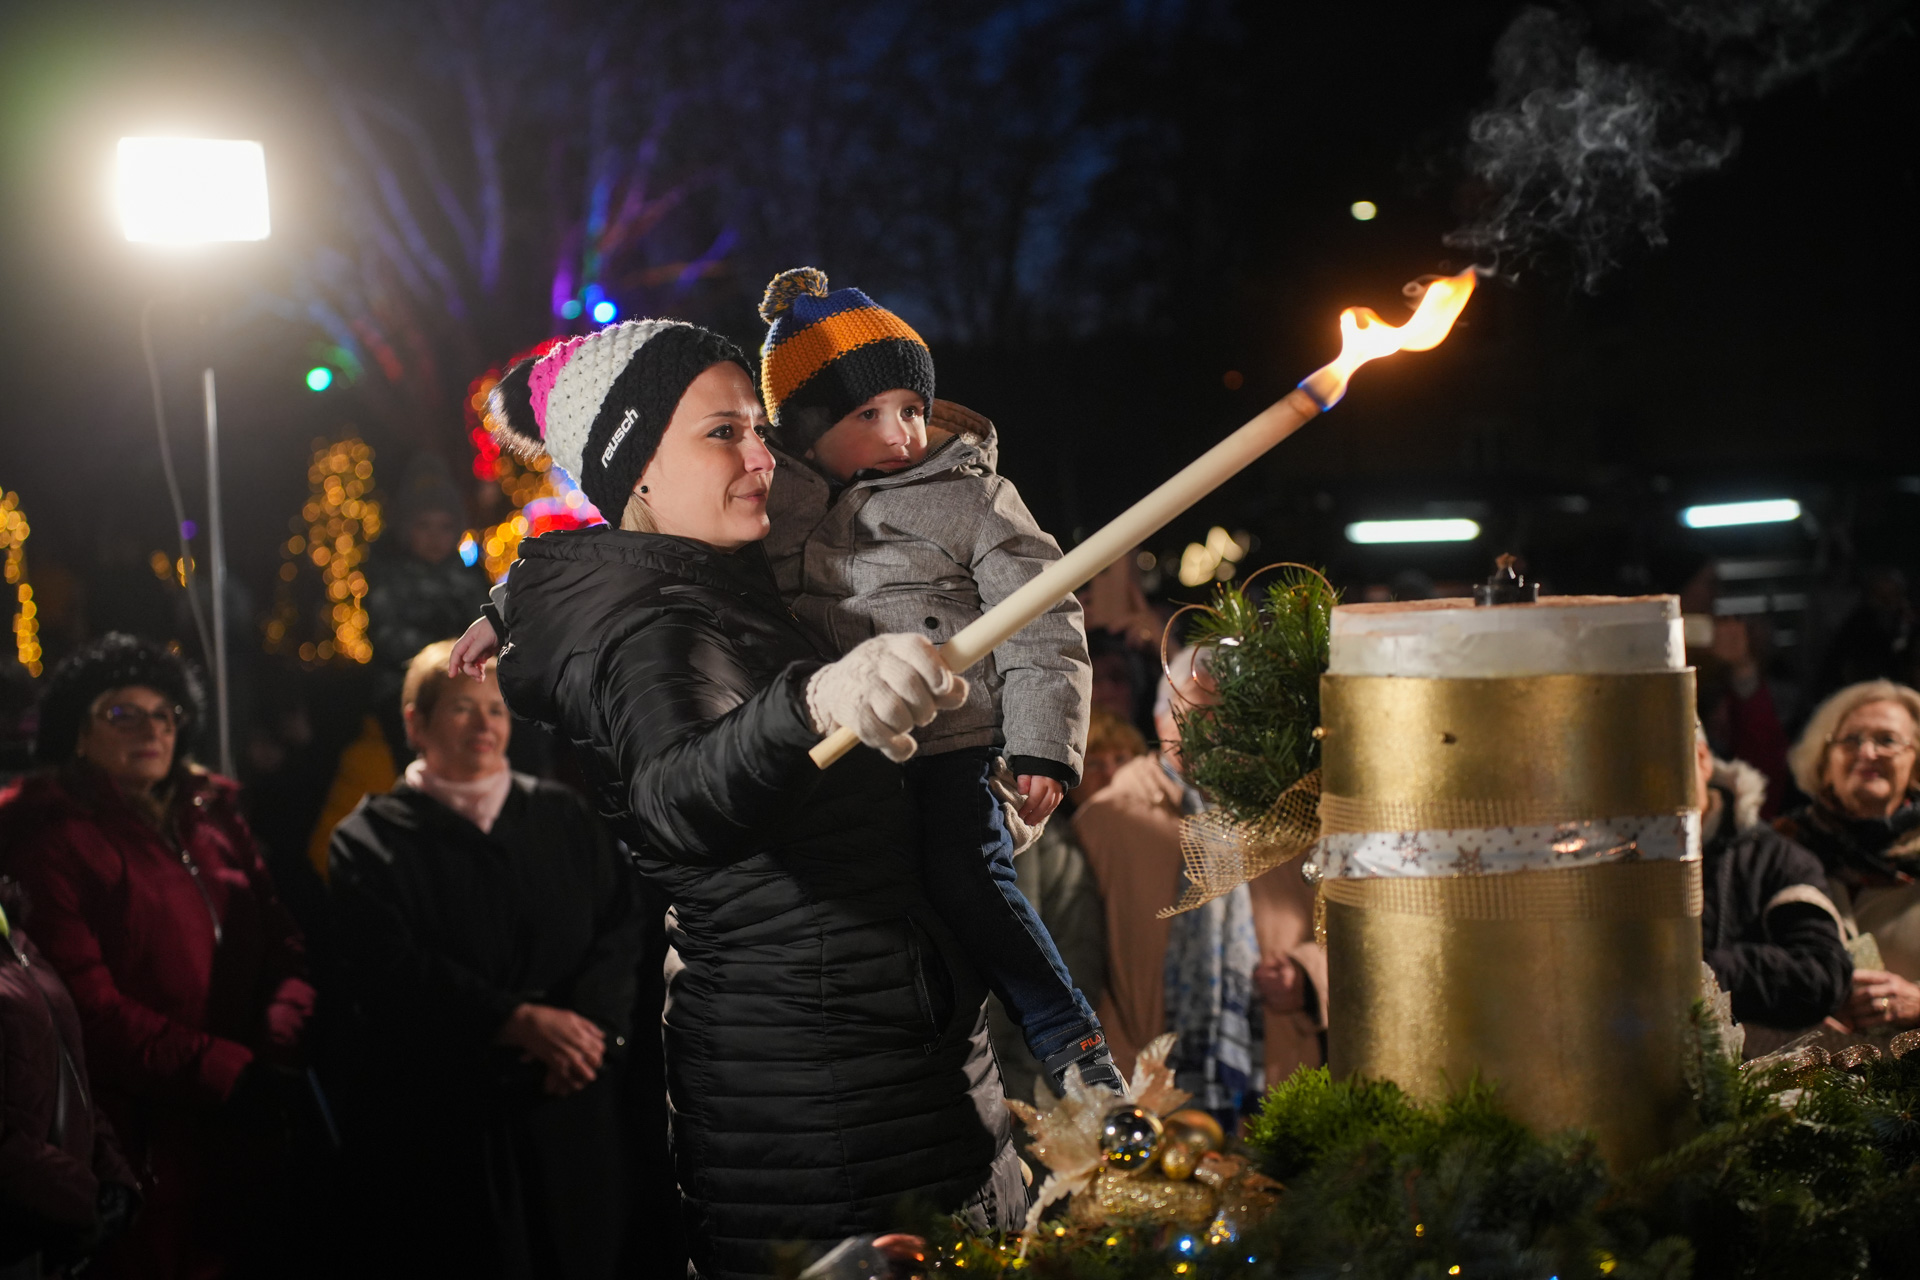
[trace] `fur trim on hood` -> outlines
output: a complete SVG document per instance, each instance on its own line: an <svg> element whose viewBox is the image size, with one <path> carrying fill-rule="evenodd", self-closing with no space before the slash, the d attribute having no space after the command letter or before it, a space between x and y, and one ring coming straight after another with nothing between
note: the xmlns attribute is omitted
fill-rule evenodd
<svg viewBox="0 0 1920 1280"><path fill-rule="evenodd" d="M1767 779L1756 767L1739 760L1724 760L1714 757L1710 786L1729 793L1733 800L1733 831L1745 831L1761 822L1761 810L1766 798Z"/></svg>

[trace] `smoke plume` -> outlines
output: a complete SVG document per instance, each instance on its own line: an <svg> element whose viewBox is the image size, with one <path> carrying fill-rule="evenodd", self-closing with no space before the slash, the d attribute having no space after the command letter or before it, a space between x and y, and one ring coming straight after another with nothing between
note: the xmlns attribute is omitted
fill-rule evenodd
<svg viewBox="0 0 1920 1280"><path fill-rule="evenodd" d="M1448 246L1469 251L1501 274L1513 275L1530 266L1565 263L1588 292L1627 255L1643 247L1661 247L1674 188L1686 178L1718 169L1736 152L1738 107L1803 80L1840 74L1889 34L1898 6L1878 0L1642 0L1630 30L1610 32L1610 47L1627 46L1633 56L1603 54L1579 14L1540 7L1523 8L1496 43L1492 60L1495 97L1467 123L1466 163L1481 204L1468 222L1445 238Z"/></svg>

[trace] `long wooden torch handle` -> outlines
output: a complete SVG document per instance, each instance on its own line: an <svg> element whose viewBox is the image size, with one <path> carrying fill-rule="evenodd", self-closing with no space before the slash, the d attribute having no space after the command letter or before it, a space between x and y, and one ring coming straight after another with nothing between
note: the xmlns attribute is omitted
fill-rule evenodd
<svg viewBox="0 0 1920 1280"><path fill-rule="evenodd" d="M1322 412L1319 403L1305 391L1297 388L1195 460L945 642L939 652L950 669L961 674L1105 568ZM859 742L856 732L840 727L810 750L810 758L824 770Z"/></svg>

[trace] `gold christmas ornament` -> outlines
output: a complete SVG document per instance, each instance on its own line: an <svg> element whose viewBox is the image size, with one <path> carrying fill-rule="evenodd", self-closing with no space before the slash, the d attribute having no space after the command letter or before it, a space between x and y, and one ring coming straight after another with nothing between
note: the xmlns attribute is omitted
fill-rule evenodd
<svg viewBox="0 0 1920 1280"><path fill-rule="evenodd" d="M1021 1258L1049 1205L1071 1195L1066 1221L1076 1228L1171 1226L1205 1233L1214 1244L1231 1239L1275 1205L1280 1185L1252 1170L1244 1159L1219 1155L1225 1136L1216 1120L1204 1111L1180 1109L1190 1095L1176 1088L1166 1058L1176 1040L1171 1034L1159 1037L1140 1054L1133 1077L1122 1098L1086 1087L1077 1070L1068 1071L1065 1095L1056 1101L1042 1093L1045 1110L1009 1099L1008 1106L1033 1135L1031 1150L1051 1170L1027 1216Z"/></svg>
<svg viewBox="0 0 1920 1280"><path fill-rule="evenodd" d="M1225 1134L1218 1120L1206 1111L1190 1108L1183 1108L1163 1117L1170 1133L1178 1129L1199 1133L1206 1141L1198 1155L1209 1151L1222 1151L1225 1146Z"/></svg>
<svg viewBox="0 0 1920 1280"><path fill-rule="evenodd" d="M1165 1118L1160 1167L1168 1178L1180 1181L1192 1176L1202 1159L1224 1147L1224 1134L1217 1120L1206 1112L1193 1109L1182 1109Z"/></svg>
<svg viewBox="0 0 1920 1280"><path fill-rule="evenodd" d="M1087 1087L1076 1066L1067 1070L1063 1096L1056 1101L1042 1091L1045 1110L1009 1098L1007 1105L1033 1136L1030 1151L1051 1170L1035 1197L1024 1224L1028 1238L1038 1229L1045 1210L1056 1201L1089 1190L1107 1167L1101 1141L1108 1114L1115 1109L1116 1098L1107 1090ZM1176 1040L1168 1033L1154 1040L1138 1055L1133 1078L1119 1102L1133 1104L1155 1117L1177 1109L1191 1096L1174 1086L1174 1074L1166 1059Z"/></svg>
<svg viewBox="0 0 1920 1280"><path fill-rule="evenodd" d="M1159 1152L1163 1131L1162 1121L1150 1111L1135 1104L1125 1104L1109 1111L1103 1120L1100 1144L1104 1161L1109 1171L1127 1173L1151 1166Z"/></svg>

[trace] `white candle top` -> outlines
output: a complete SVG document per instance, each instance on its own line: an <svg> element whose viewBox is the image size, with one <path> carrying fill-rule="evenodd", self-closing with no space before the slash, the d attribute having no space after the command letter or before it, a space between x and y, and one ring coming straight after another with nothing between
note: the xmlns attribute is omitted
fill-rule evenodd
<svg viewBox="0 0 1920 1280"><path fill-rule="evenodd" d="M1477 607L1471 599L1449 599L1340 606L1333 611L1330 638L1330 674L1473 678L1561 674L1618 674L1685 669L1686 663L1678 597L1664 595L1638 597L1575 596L1543 597L1535 604Z"/></svg>

